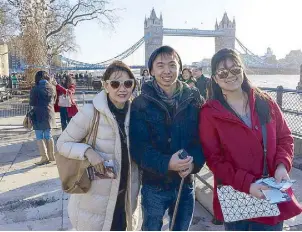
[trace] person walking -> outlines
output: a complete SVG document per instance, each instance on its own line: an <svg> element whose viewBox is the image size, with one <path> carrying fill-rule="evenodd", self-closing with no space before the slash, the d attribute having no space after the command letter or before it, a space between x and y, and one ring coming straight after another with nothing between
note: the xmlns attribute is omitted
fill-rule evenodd
<svg viewBox="0 0 302 232"><path fill-rule="evenodd" d="M33 128L35 132L38 147L41 158L41 160L35 164L39 165L43 165L48 163L51 161L55 161L54 156L54 141L52 136L51 129L56 127L55 114L54 110L54 106L56 95L55 89L49 82L49 77L47 72L43 71L38 71L35 76L35 86L31 89L30 96L30 104L33 108L33 117L32 115Z"/></svg>
<svg viewBox="0 0 302 232"><path fill-rule="evenodd" d="M70 121L72 117L76 115L78 111L78 108L74 98L74 96L76 89L76 84L73 75L69 74L64 77L63 76L62 85L58 84L55 80L54 85L56 86L57 98L55 105L55 112L60 112L60 116L61 122L62 131L64 131ZM66 95L70 97L71 101L71 105L72 106L68 107L59 106L59 99L61 95Z"/></svg>

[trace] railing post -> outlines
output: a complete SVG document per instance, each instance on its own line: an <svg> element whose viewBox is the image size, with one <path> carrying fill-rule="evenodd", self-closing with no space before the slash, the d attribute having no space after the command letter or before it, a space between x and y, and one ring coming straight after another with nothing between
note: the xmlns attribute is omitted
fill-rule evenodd
<svg viewBox="0 0 302 232"><path fill-rule="evenodd" d="M283 90L284 90L283 86L278 86L277 89L277 95L276 99L277 103L279 106L282 111L283 94Z"/></svg>
<svg viewBox="0 0 302 232"><path fill-rule="evenodd" d="M83 90L82 95L83 105L85 105L85 92Z"/></svg>
<svg viewBox="0 0 302 232"><path fill-rule="evenodd" d="M302 63L300 66L300 83L302 83Z"/></svg>

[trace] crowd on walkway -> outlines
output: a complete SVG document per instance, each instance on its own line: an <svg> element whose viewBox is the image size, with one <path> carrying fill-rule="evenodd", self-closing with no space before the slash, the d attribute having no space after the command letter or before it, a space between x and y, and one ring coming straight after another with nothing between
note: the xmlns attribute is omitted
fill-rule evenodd
<svg viewBox="0 0 302 232"><path fill-rule="evenodd" d="M79 112L74 97L76 88L75 75L67 74L58 79L51 78L46 71L38 71L35 77L35 87L31 90L30 104L33 108L30 115L42 160L37 165L42 165L56 160L63 188L71 195L68 207L70 221L76 230L109 230L114 231L137 230L161 230L164 215L167 210L170 218L170 230L187 231L191 224L195 205L194 176L206 163L214 175L214 192L213 205L215 218L223 223L226 230L282 230L284 221L301 213L302 209L291 189L287 190L289 201L278 204L276 216L266 212L256 217L249 217L248 213L241 213L242 220L225 221L225 216L217 190L222 186L229 186L235 191L247 194L260 201L264 198L263 190L268 190L267 186L256 181L264 177L274 177L277 182L288 180L293 158L293 137L278 105L266 94L259 89L251 85L237 53L230 49L222 49L214 55L211 62L212 72L211 78L204 77L201 67L183 68L181 58L172 47L162 46L154 51L149 59L148 68L142 72L142 78L138 82L129 67L121 61L115 61L106 70L103 76L104 90L95 96L92 104L86 104ZM60 112L62 128L62 133L56 144L58 154L54 153L54 144L51 131L55 123L55 111ZM137 227L140 211L142 211L142 228ZM86 165L87 169L77 169L79 163ZM234 211L234 216L239 218L238 214ZM236 208L239 203L230 206ZM242 205L242 210L249 207Z"/></svg>

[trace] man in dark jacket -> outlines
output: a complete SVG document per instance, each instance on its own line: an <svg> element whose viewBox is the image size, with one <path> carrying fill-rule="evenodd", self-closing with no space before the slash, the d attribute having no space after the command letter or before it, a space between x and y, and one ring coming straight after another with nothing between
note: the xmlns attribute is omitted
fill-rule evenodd
<svg viewBox="0 0 302 232"><path fill-rule="evenodd" d="M196 85L201 95L206 99L207 97L207 89L210 82L210 79L204 76L202 72L202 67L194 67L192 71L193 77L197 80Z"/></svg>
<svg viewBox="0 0 302 232"><path fill-rule="evenodd" d="M181 179L184 178L184 185L182 191L176 219L173 229L182 231L188 230L192 219L194 208L194 183L193 174L198 173L202 167L205 161L201 146L198 140L198 114L203 101L197 89L191 88L186 84L181 82L177 78L182 67L181 59L176 51L172 48L168 46L163 46L154 51L150 58L148 66L151 74L155 79L151 82L147 82L142 88L142 94L134 100L131 107L130 132L130 152L133 159L138 165L142 171L142 197L143 221L142 230L161 230L164 215L166 210L169 209L169 215L171 220L173 214ZM179 153L183 149L190 155L185 159L179 159Z"/></svg>

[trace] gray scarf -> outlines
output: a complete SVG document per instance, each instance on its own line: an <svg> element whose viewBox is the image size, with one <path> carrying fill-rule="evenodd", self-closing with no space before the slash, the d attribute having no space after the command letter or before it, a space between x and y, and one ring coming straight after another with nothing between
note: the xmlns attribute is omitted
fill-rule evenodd
<svg viewBox="0 0 302 232"><path fill-rule="evenodd" d="M155 79L154 79L152 83L153 86L157 94L161 99L163 101L170 107L178 107L178 103L181 96L183 92L183 83L177 80L176 86L177 84L177 86L175 91L171 97L168 97L164 91L160 87Z"/></svg>

